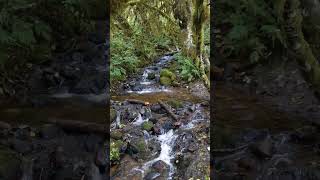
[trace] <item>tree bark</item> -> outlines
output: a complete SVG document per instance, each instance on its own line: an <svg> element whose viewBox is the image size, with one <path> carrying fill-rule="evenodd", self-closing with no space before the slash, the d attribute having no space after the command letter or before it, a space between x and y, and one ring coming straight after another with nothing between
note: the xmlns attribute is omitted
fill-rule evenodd
<svg viewBox="0 0 320 180"><path fill-rule="evenodd" d="M305 39L304 34L302 30L302 24L303 18L299 0L286 0L286 3L284 3L284 15L286 30L288 36L288 40L291 47L296 53L298 57L298 60L303 67L304 65L304 69L307 75L309 80L314 86L316 91L319 92L320 88L320 66L318 61L314 55L311 48L309 44Z"/></svg>

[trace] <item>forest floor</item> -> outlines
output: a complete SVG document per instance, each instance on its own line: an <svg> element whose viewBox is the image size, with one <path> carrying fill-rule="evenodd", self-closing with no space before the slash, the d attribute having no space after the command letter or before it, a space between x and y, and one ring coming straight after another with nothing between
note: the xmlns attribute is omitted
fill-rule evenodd
<svg viewBox="0 0 320 180"><path fill-rule="evenodd" d="M320 158L319 154L320 146L320 132L319 130L320 104L295 61L285 62L277 61L267 64L259 65L251 69L240 72L233 71L229 69L225 74L226 81L216 83L215 88L214 110L215 115L214 128L214 136L212 139L215 148L211 151L214 158L214 167L213 176L217 179L260 179L264 180L281 179L298 179L311 180L320 179Z"/></svg>
<svg viewBox="0 0 320 180"><path fill-rule="evenodd" d="M116 149L120 149L121 154L112 158L111 179L149 179L188 179L193 178L198 179L203 179L209 176L209 162L210 158L209 153L209 94L207 90L201 82L196 82L189 85L185 84L181 84L176 87L159 85L161 69L169 68L174 60L173 55L166 55L154 61L156 62L144 68L136 75L130 78L118 89L117 93L113 93L111 99L111 143L117 144Z"/></svg>

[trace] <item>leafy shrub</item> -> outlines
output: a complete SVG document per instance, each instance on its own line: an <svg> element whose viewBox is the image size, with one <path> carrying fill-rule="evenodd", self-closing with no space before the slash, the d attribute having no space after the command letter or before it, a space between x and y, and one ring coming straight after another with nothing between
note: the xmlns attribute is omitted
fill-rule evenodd
<svg viewBox="0 0 320 180"><path fill-rule="evenodd" d="M115 162L115 161L119 161L120 159L120 155L119 144L121 143L117 142L111 142L110 145L110 161Z"/></svg>
<svg viewBox="0 0 320 180"><path fill-rule="evenodd" d="M192 59L181 54L182 53L178 53L174 55L174 58L176 58L178 63L179 72L179 76L184 80L189 82L197 78L200 78L200 73L199 71L194 64Z"/></svg>

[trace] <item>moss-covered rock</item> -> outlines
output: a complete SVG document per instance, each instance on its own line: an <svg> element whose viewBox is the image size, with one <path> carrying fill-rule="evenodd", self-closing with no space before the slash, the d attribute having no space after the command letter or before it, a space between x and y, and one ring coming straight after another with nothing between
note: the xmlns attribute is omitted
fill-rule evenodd
<svg viewBox="0 0 320 180"><path fill-rule="evenodd" d="M175 109L183 107L183 105L181 101L173 100L169 100L168 103L171 107L175 108Z"/></svg>
<svg viewBox="0 0 320 180"><path fill-rule="evenodd" d="M160 79L162 77L166 77L171 79L173 82L176 78L176 75L174 73L167 69L162 69L160 73Z"/></svg>
<svg viewBox="0 0 320 180"><path fill-rule="evenodd" d="M21 162L18 157L17 154L6 148L2 146L0 146L0 179L17 179L20 171L20 164Z"/></svg>
<svg viewBox="0 0 320 180"><path fill-rule="evenodd" d="M115 120L117 115L116 109L115 111L114 109L110 108L110 120L111 122Z"/></svg>
<svg viewBox="0 0 320 180"><path fill-rule="evenodd" d="M150 131L153 127L154 124L150 121L147 121L142 124L142 129L148 131Z"/></svg>
<svg viewBox="0 0 320 180"><path fill-rule="evenodd" d="M136 147L138 151L138 153L145 153L146 151L146 144L144 140L142 139L138 141L136 145Z"/></svg>
<svg viewBox="0 0 320 180"><path fill-rule="evenodd" d="M114 162L115 161L121 160L120 159L120 152L121 148L124 144L124 142L120 140L114 141L115 140L111 140L110 145L110 160Z"/></svg>
<svg viewBox="0 0 320 180"><path fill-rule="evenodd" d="M123 132L121 130L117 129L117 130L112 131L110 135L111 137L112 138L116 140L118 140L122 139L123 136Z"/></svg>
<svg viewBox="0 0 320 180"><path fill-rule="evenodd" d="M170 86L172 84L172 80L170 78L166 77L160 77L160 84L166 86Z"/></svg>

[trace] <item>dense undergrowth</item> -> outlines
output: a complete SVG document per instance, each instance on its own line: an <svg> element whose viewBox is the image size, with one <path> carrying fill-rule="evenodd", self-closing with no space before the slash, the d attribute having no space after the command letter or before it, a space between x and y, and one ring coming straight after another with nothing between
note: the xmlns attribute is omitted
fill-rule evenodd
<svg viewBox="0 0 320 180"><path fill-rule="evenodd" d="M125 36L123 32L119 31L112 33L111 40L111 60L110 73L111 81L114 82L118 81L125 80L127 76L136 72L140 68L150 63L158 56L162 55L162 53L169 51L173 48L173 44L171 39L162 35L154 37L155 36L150 36L141 30L136 30L131 37Z"/></svg>
<svg viewBox="0 0 320 180"><path fill-rule="evenodd" d="M235 58L241 58L253 63L266 59L275 48L287 48L287 38L283 28L283 23L277 12L282 10L277 9L277 2L272 1L260 0L254 1L250 0L240 1L225 1L221 0L217 2L217 7L221 10L217 12L217 27L219 28L216 45L225 56Z"/></svg>

